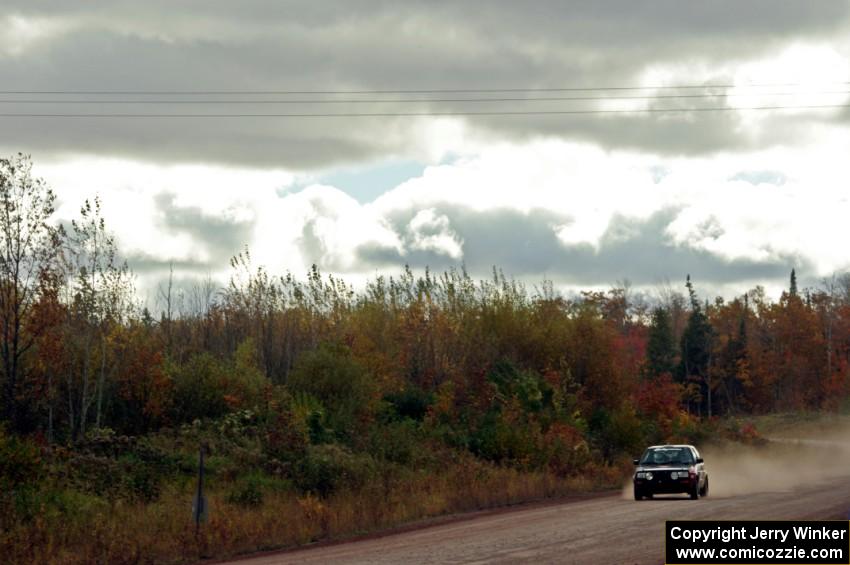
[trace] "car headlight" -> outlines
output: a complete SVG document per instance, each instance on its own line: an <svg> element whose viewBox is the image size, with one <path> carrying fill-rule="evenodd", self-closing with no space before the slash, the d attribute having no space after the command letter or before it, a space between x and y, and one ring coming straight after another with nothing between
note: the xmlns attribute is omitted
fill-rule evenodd
<svg viewBox="0 0 850 565"><path fill-rule="evenodd" d="M670 475L673 480L677 479L680 475L676 471L672 471Z"/></svg>
<svg viewBox="0 0 850 565"><path fill-rule="evenodd" d="M651 472L647 472L646 474L646 478L647 480L651 480L653 478L653 474Z"/></svg>
<svg viewBox="0 0 850 565"><path fill-rule="evenodd" d="M646 473L644 472L637 472L636 474L636 478L643 479L646 477Z"/></svg>

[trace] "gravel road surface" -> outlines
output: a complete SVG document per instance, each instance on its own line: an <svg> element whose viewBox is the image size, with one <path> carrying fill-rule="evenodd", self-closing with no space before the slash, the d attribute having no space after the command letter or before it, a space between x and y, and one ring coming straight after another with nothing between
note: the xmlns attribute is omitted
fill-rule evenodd
<svg viewBox="0 0 850 565"><path fill-rule="evenodd" d="M557 504L517 508L376 538L259 556L234 562L244 565L323 564L477 564L481 563L662 564L663 531L665 519L847 519L850 508L850 476L821 478L816 482L763 492L711 496L697 501L676 497L637 502L628 498L627 492Z"/></svg>

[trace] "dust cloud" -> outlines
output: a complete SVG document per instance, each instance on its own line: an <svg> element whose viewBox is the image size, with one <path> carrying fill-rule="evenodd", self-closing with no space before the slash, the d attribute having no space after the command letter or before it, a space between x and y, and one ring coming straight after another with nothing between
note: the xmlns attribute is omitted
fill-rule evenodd
<svg viewBox="0 0 850 565"><path fill-rule="evenodd" d="M843 443L821 440L772 440L765 446L747 446L739 445L708 448L703 451L710 480L710 496L721 498L759 492L779 492L790 491L797 487L844 475L850 475L850 442Z"/></svg>
<svg viewBox="0 0 850 565"><path fill-rule="evenodd" d="M828 428L811 429L808 425L798 429L786 428L771 434L766 434L767 442L762 445L727 444L721 445L708 445L700 448L710 479L710 498L722 498L762 492L790 492L797 487L843 476L850 476L850 424L833 422ZM632 498L631 479L625 486L623 492L625 498Z"/></svg>

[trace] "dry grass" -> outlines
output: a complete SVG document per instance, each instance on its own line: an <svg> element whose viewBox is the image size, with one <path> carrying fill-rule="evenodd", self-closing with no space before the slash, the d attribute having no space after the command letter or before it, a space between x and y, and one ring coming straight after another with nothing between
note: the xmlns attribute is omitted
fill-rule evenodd
<svg viewBox="0 0 850 565"><path fill-rule="evenodd" d="M188 563L211 557L222 558L255 551L296 546L318 540L340 538L387 528L430 517L614 487L620 484L622 470L615 468L596 469L582 478L557 478L549 474L521 472L473 462L450 465L439 476L417 473L383 484L372 484L357 492L340 493L325 499L288 493L267 493L262 506L246 508L227 503L222 492L210 493L210 518L197 536L190 517L191 487L164 493L159 501L147 505L115 503L69 519L54 519L42 515L32 523L0 536L0 548L4 561L14 563Z"/></svg>
<svg viewBox="0 0 850 565"><path fill-rule="evenodd" d="M850 415L839 413L809 412L805 413L776 413L748 418L763 436L774 438L822 439L825 440L846 440L848 430L850 430Z"/></svg>

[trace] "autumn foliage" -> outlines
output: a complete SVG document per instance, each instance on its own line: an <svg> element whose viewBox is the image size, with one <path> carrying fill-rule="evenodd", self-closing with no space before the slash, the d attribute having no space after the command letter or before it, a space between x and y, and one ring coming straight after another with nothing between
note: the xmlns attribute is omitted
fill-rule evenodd
<svg viewBox="0 0 850 565"><path fill-rule="evenodd" d="M366 522L380 528L398 520L567 492L576 485L605 486L586 477L605 477L607 487L618 482L620 466L650 442L699 440L719 417L789 410L843 409L850 391L850 277L837 277L816 288L797 290L796 279L778 301L770 301L759 287L731 300L701 298L694 282L653 299L620 287L565 297L548 281L531 290L497 270L481 281L461 269L375 277L357 289L313 266L303 280L291 274L275 275L253 265L247 249L232 259L232 277L222 289L201 280L179 290L163 285L156 303L142 304L96 200L86 204L68 232L47 224L53 196L21 198L21 191L46 191L41 183L22 184L26 158L0 162L0 204L15 210L30 201L42 205L31 228L43 236L39 245L9 258L37 266L32 279L15 279L8 264L0 265L0 309L7 352L3 360L0 453L15 465L0 463L1 550L34 558L16 543L26 537L44 540L58 555L65 546L88 543L83 516L99 516L99 527L130 536L105 518L128 504L163 510L163 492L181 500L190 496L199 445L209 450L209 486L232 527L247 530L252 515L274 534L269 503L294 511L305 533L277 543L302 543L335 529L342 508L367 513ZM174 544L162 554L178 560L199 558L205 550L187 540L184 522L162 523ZM272 542L268 537L241 544L210 537L226 552ZM14 239L14 224L0 224L5 240ZM757 431L744 428L740 437L757 438Z"/></svg>

